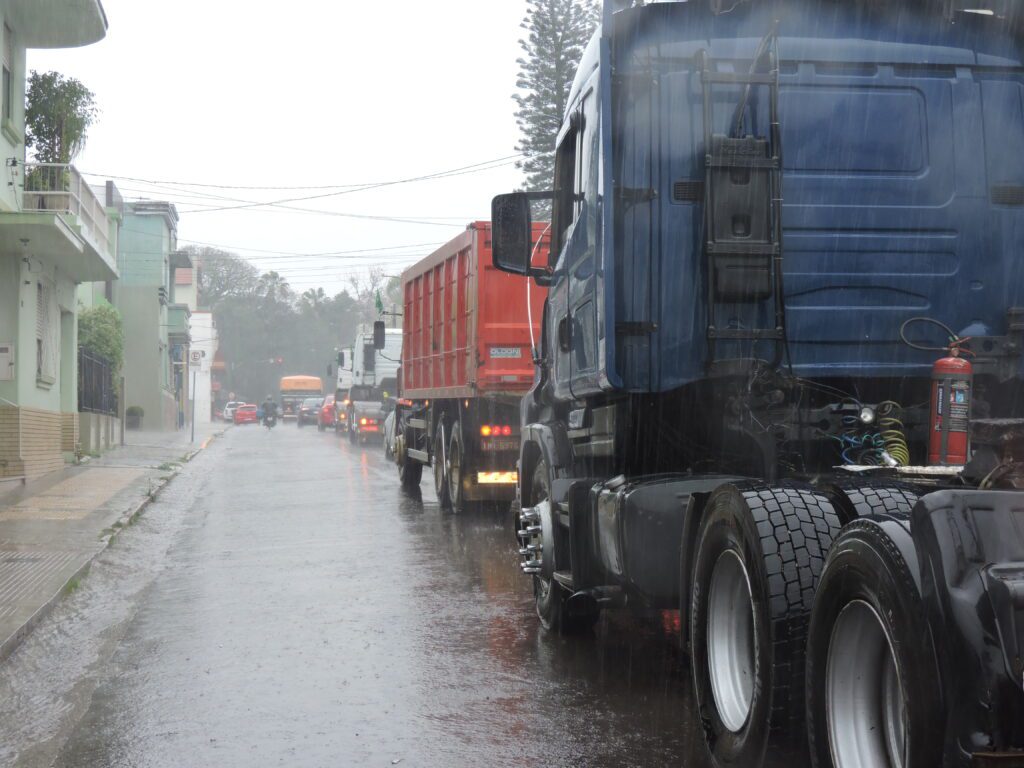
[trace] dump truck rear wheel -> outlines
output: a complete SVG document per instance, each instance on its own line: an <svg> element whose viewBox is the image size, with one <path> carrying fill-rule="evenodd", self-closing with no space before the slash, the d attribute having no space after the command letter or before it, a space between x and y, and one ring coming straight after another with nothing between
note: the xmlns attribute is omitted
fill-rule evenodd
<svg viewBox="0 0 1024 768"><path fill-rule="evenodd" d="M432 468L434 483L434 489L441 509L448 509L452 507L452 500L449 493L449 487L446 454L444 422L440 420L436 431L433 445Z"/></svg>
<svg viewBox="0 0 1024 768"><path fill-rule="evenodd" d="M448 494L452 509L456 512L464 512L467 505L462 484L465 454L460 422L455 422L452 426L448 449L448 471L446 475L446 480L448 487Z"/></svg>

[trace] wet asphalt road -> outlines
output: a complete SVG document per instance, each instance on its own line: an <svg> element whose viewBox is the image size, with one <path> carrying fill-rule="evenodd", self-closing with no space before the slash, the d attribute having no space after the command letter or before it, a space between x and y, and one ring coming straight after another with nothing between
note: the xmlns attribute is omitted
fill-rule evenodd
<svg viewBox="0 0 1024 768"><path fill-rule="evenodd" d="M235 427L195 459L99 560L83 583L0 669L0 765L41 766L626 766L701 765L688 692L688 674L666 616L639 618L623 611L603 618L592 635L570 640L549 636L538 626L528 580L519 574L510 518L494 510L455 517L439 510L425 471L421 499L403 493L378 444L355 447L331 434L286 423L271 432L259 427Z"/></svg>

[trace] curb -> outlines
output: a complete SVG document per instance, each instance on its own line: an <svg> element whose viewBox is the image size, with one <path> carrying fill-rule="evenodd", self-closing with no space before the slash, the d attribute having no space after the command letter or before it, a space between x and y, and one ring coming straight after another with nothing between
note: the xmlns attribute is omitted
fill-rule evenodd
<svg viewBox="0 0 1024 768"><path fill-rule="evenodd" d="M81 581L88 572L95 559L101 555L129 524L137 518L149 504L155 501L160 493L177 475L181 471L180 467L168 477L160 482L142 499L118 520L123 523L107 539L102 539L103 543L96 551L86 557L83 563L61 585L51 597L47 600L11 635L0 643L0 663L4 662L39 623L48 616L61 600L66 596L69 585L76 580ZM220 432L208 437L199 448L188 453L184 463L189 462L217 437L224 433Z"/></svg>

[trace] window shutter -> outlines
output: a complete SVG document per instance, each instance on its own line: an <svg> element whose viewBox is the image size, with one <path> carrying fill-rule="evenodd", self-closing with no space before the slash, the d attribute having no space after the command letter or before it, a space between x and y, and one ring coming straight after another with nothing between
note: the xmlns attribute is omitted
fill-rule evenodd
<svg viewBox="0 0 1024 768"><path fill-rule="evenodd" d="M40 359L37 364L40 372L46 375L53 375L56 368L55 354L56 350L56 343L53 337L53 327L51 321L51 307L52 293L50 288L37 282L36 340L39 349Z"/></svg>

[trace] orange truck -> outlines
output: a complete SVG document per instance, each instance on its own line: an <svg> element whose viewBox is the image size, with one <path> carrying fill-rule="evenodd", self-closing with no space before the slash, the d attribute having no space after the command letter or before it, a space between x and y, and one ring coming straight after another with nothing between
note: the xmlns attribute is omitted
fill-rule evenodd
<svg viewBox="0 0 1024 768"><path fill-rule="evenodd" d="M418 487L424 467L431 467L438 500L442 506L458 511L479 502L512 500L515 495L519 446L519 403L534 381L533 345L539 343L545 291L531 285L528 299L524 282L493 268L491 252L491 223L474 222L461 234L403 273L403 339L399 380L399 398L394 421L393 452L403 486ZM549 242L546 224L534 224L534 263L547 265Z"/></svg>

